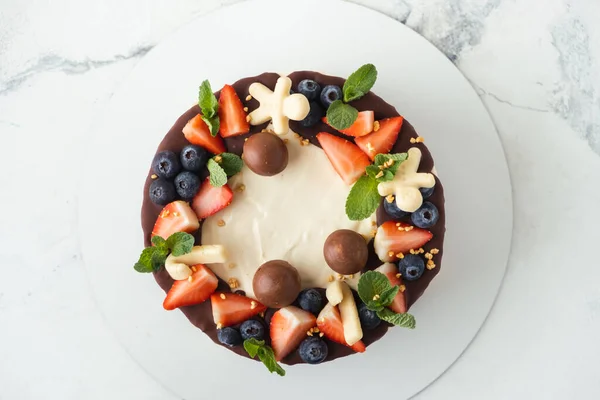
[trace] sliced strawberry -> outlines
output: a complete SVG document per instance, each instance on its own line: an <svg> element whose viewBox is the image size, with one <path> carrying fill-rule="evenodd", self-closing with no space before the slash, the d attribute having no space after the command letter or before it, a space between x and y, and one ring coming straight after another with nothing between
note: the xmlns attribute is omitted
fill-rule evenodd
<svg viewBox="0 0 600 400"><path fill-rule="evenodd" d="M243 108L243 105L233 87L229 85L225 85L220 92L218 115L220 120L220 133L223 138L248 133L250 128L247 119L247 115Z"/></svg>
<svg viewBox="0 0 600 400"><path fill-rule="evenodd" d="M390 282L391 286L398 286L402 287L402 280L399 274L398 269L395 264L390 263L386 263L374 270L383 274L387 277ZM407 305L405 296L403 291L401 289L397 294L389 308L398 313L407 313Z"/></svg>
<svg viewBox="0 0 600 400"><path fill-rule="evenodd" d="M192 208L198 219L203 219L214 214L228 206L231 202L233 197L233 193L230 187L226 184L221 187L215 187L210 184L210 179L206 178L202 184L198 192L194 197L192 201Z"/></svg>
<svg viewBox="0 0 600 400"><path fill-rule="evenodd" d="M311 313L294 306L289 306L276 311L272 317L270 324L270 329L271 345L274 351L276 360L280 361L298 347L307 334L307 331L316 326L316 318Z"/></svg>
<svg viewBox="0 0 600 400"><path fill-rule="evenodd" d="M375 236L374 243L375 251L381 261L388 262L392 262L398 260L397 253L407 253L412 249L417 250L423 246L432 239L433 235L430 231L412 226L403 222L387 221L379 227Z"/></svg>
<svg viewBox="0 0 600 400"><path fill-rule="evenodd" d="M399 116L379 121L379 129L367 135L356 138L355 142L358 146L364 152L373 160L377 154L387 154L391 150L397 139L403 123L403 117Z"/></svg>
<svg viewBox="0 0 600 400"><path fill-rule="evenodd" d="M373 131L374 123L374 111L360 111L356 120L353 125L348 128L343 130L339 130L340 132L353 137L358 137L366 135ZM329 125L328 122L327 117L323 117L322 121Z"/></svg>
<svg viewBox="0 0 600 400"><path fill-rule="evenodd" d="M164 310L172 310L179 307L199 304L207 300L216 289L218 285L218 279L212 271L202 264L197 264L191 268L196 271L189 278L184 280L178 280L174 282L163 303Z"/></svg>
<svg viewBox="0 0 600 400"><path fill-rule="evenodd" d="M166 240L172 234L178 232L183 232L192 233L199 229L199 223L198 218L190 207L189 204L183 201L174 201L174 202L167 204L160 213L156 221L152 232L152 236L160 236Z"/></svg>
<svg viewBox="0 0 600 400"><path fill-rule="evenodd" d="M183 133L186 139L192 144L200 146L214 154L219 154L225 152L226 150L224 143L221 137L217 136L212 136L208 127L199 114L198 114L187 123L183 129Z"/></svg>
<svg viewBox="0 0 600 400"><path fill-rule="evenodd" d="M340 313L337 306L330 305L332 303L327 303L317 318L317 326L324 336L333 341L350 347L356 352L364 352L367 348L361 340L351 346L349 346L346 341L344 335L343 325Z"/></svg>
<svg viewBox="0 0 600 400"><path fill-rule="evenodd" d="M351 185L365 173L365 169L371 163L368 157L355 145L351 142L325 132L317 133L317 138L323 150L336 171L346 184Z"/></svg>
<svg viewBox="0 0 600 400"><path fill-rule="evenodd" d="M212 311L215 324L219 327L231 326L242 322L266 310L267 307L257 301L242 295L231 293L220 293L218 292L211 295Z"/></svg>

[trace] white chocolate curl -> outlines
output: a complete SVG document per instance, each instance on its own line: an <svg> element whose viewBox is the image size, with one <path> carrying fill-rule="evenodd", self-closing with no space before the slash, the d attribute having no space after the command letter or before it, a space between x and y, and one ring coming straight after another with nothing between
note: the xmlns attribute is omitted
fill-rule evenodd
<svg viewBox="0 0 600 400"><path fill-rule="evenodd" d="M413 147L408 150L408 157L405 161L401 163L392 181L378 183L378 191L381 196L387 196L391 194L395 196L396 205L402 210L408 212L413 212L420 208L423 202L423 198L419 188L432 188L435 184L435 179L432 173L417 173L421 158L421 152L417 147Z"/></svg>
<svg viewBox="0 0 600 400"><path fill-rule="evenodd" d="M326 290L326 296L329 302L333 305L337 304L337 303L341 294L341 300L339 303L339 308L343 326L345 341L351 346L353 345L362 339L363 335L358 312L351 289L346 283L339 281L333 281Z"/></svg>
<svg viewBox="0 0 600 400"><path fill-rule="evenodd" d="M221 263L226 262L227 257L224 247L219 245L204 245L200 246L194 246L190 253L176 257L171 254L168 256L165 262L165 269L173 280L183 280L192 275L192 271L190 267L197 264L202 264Z"/></svg>
<svg viewBox="0 0 600 400"><path fill-rule="evenodd" d="M300 94L289 94L292 83L290 77L280 77L277 81L274 91L272 91L261 83L256 82L251 84L249 88L249 94L260 102L260 106L249 115L251 125L259 125L272 119L273 130L276 134L281 135L286 134L289 129L289 119L299 121L305 118L310 110L310 106L308 101L304 95Z"/></svg>

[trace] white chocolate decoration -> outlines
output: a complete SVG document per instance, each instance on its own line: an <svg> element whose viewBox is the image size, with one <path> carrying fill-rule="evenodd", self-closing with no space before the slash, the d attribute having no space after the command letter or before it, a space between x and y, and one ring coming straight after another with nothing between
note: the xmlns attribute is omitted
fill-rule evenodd
<svg viewBox="0 0 600 400"><path fill-rule="evenodd" d="M257 82L251 84L249 88L249 94L260 102L260 106L249 115L251 125L259 125L272 119L273 130L277 135L282 135L288 132L289 126L289 119L299 121L304 119L308 114L310 110L310 106L306 97L301 94L289 94L292 83L290 77L279 77L276 84L274 91L272 91L264 85Z"/></svg>
<svg viewBox="0 0 600 400"><path fill-rule="evenodd" d="M345 341L351 346L353 345L362 339L363 335L358 312L354 297L350 288L345 282L341 282L342 297L343 296L342 300L339 304L339 308L343 326Z"/></svg>
<svg viewBox="0 0 600 400"><path fill-rule="evenodd" d="M342 302L343 298L343 291L342 286L343 282L336 280L329 285L326 290L326 297L329 302L334 306L336 306Z"/></svg>
<svg viewBox="0 0 600 400"><path fill-rule="evenodd" d="M423 202L423 198L419 188L432 188L435 184L435 179L433 174L429 173L419 173L418 170L421 158L421 152L417 147L413 147L408 150L408 156L406 160L401 163L392 181L378 183L378 193L382 196L394 195L397 207L406 212L413 212L420 208Z"/></svg>
<svg viewBox="0 0 600 400"><path fill-rule="evenodd" d="M226 252L224 247L219 245L204 245L200 246L194 246L191 252L177 257L170 254L165 261L165 269L173 280L183 280L192 275L192 271L190 267L197 264L203 264L222 263L226 262L227 258Z"/></svg>

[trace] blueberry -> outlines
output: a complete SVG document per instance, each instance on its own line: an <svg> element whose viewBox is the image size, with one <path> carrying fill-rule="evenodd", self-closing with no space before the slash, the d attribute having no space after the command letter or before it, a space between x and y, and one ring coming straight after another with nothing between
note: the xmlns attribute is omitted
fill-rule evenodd
<svg viewBox="0 0 600 400"><path fill-rule="evenodd" d="M251 338L258 340L263 340L265 335L265 329L262 323L256 320L247 320L241 324L240 329L241 337L245 340Z"/></svg>
<svg viewBox="0 0 600 400"><path fill-rule="evenodd" d="M387 214L392 217L397 219L401 219L411 214L400 209L399 209L396 203L394 196L392 194L392 197L389 197L392 201L390 202L388 201L388 197L385 198L384 199L383 204L384 202L384 208Z"/></svg>
<svg viewBox="0 0 600 400"><path fill-rule="evenodd" d="M305 96L309 100L314 100L318 98L321 88L318 83L314 81L309 79L305 79L298 84L297 91Z"/></svg>
<svg viewBox="0 0 600 400"><path fill-rule="evenodd" d="M365 304L361 303L358 307L359 318L361 323L362 328L369 330L375 329L381 323L381 319L380 319L375 311L369 310Z"/></svg>
<svg viewBox="0 0 600 400"><path fill-rule="evenodd" d="M318 102L314 101L310 101L310 109L308 114L305 119L299 122L304 127L311 127L318 123L322 118L325 114L324 110Z"/></svg>
<svg viewBox="0 0 600 400"><path fill-rule="evenodd" d="M343 95L342 91L340 87L335 85L326 85L322 90L320 96L321 105L322 104L327 110L332 103L337 100L342 99Z"/></svg>
<svg viewBox="0 0 600 400"><path fill-rule="evenodd" d="M317 337L309 337L300 344L299 350L299 354L302 360L310 364L316 364L320 363L325 360L328 354L328 347L326 343L321 339Z"/></svg>
<svg viewBox="0 0 600 400"><path fill-rule="evenodd" d="M200 187L201 183L200 179L197 175L192 172L184 171L177 175L174 181L174 185L177 192L180 197L184 199L192 199L198 191Z"/></svg>
<svg viewBox="0 0 600 400"><path fill-rule="evenodd" d="M411 219L414 225L420 228L429 228L435 225L439 218L439 214L438 210L436 206L430 202L427 201L422 204L420 208L411 214Z"/></svg>
<svg viewBox="0 0 600 400"><path fill-rule="evenodd" d="M209 153L204 148L194 145L188 145L183 148L180 154L180 159L182 167L186 170L194 172L200 172L207 162L209 157Z"/></svg>
<svg viewBox="0 0 600 400"><path fill-rule="evenodd" d="M149 190L149 196L152 202L159 205L165 205L175 200L176 196L176 191L173 183L167 180L162 178L158 178L151 183Z"/></svg>
<svg viewBox="0 0 600 400"><path fill-rule="evenodd" d="M408 281L413 281L419 279L422 275L425 269L425 264L423 259L417 255L407 254L398 262L399 271L402 276L402 278Z"/></svg>
<svg viewBox="0 0 600 400"><path fill-rule="evenodd" d="M428 198L433 194L435 186L430 187L432 188L421 188L419 189L422 195L423 199L427 199Z"/></svg>
<svg viewBox="0 0 600 400"><path fill-rule="evenodd" d="M319 314L323 307L323 298L321 294L318 290L314 289L308 289L301 292L298 299L300 307L305 310L310 312L315 315Z"/></svg>
<svg viewBox="0 0 600 400"><path fill-rule="evenodd" d="M239 332L235 329L231 327L225 327L217 331L217 335L219 342L228 346L233 347L242 344L242 338Z"/></svg>
<svg viewBox="0 0 600 400"><path fill-rule="evenodd" d="M155 155L152 165L153 170L157 176L164 178L170 179L174 177L178 174L181 169L180 162L178 156L174 152L170 151L161 151Z"/></svg>

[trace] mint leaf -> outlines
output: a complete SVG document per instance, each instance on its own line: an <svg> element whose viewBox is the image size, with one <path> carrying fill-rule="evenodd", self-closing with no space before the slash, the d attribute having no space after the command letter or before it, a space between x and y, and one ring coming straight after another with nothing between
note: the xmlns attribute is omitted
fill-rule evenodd
<svg viewBox="0 0 600 400"><path fill-rule="evenodd" d="M166 240L159 236L153 236L151 240L151 241L155 248L161 251L162 252L164 252L168 251L168 246Z"/></svg>
<svg viewBox="0 0 600 400"><path fill-rule="evenodd" d="M344 100L347 103L360 98L370 91L374 84L377 78L377 68L372 64L365 64L358 69L358 70L351 74L344 84L343 88Z"/></svg>
<svg viewBox="0 0 600 400"><path fill-rule="evenodd" d="M179 256L190 253L194 245L195 239L193 235L183 232L178 232L173 234L167 239L166 244L170 250L172 255L176 257Z"/></svg>
<svg viewBox="0 0 600 400"><path fill-rule="evenodd" d="M215 160L211 158L208 161L206 165L208 170L210 174L210 184L214 187L221 187L227 183L227 175L225 171Z"/></svg>
<svg viewBox="0 0 600 400"><path fill-rule="evenodd" d="M395 285L396 286L392 286L380 293L380 297L379 302L385 307L391 305L393 301L400 289L399 286Z"/></svg>
<svg viewBox="0 0 600 400"><path fill-rule="evenodd" d="M380 202L380 197L377 189L378 181L369 176L362 176L354 185L350 191L346 201L345 208L348 218L355 221L362 220L370 217L377 208Z"/></svg>
<svg viewBox="0 0 600 400"><path fill-rule="evenodd" d="M221 167L225 172L228 177L234 176L236 174L241 171L243 166L243 162L241 158L237 155L232 153L223 153L216 157L220 157L220 161L218 162Z"/></svg>
<svg viewBox="0 0 600 400"><path fill-rule="evenodd" d="M151 247L146 247L142 252L138 261L135 263L134 268L137 272L144 273L149 273L154 271L152 264L152 258L157 248Z"/></svg>
<svg viewBox="0 0 600 400"><path fill-rule="evenodd" d="M361 299L370 310L375 311L383 310L385 306L390 304L389 297L391 293L390 289L392 289L391 285L386 276L379 272L373 271L369 271L363 274L362 274L358 284L358 294ZM385 304L383 300L387 300Z"/></svg>
<svg viewBox="0 0 600 400"><path fill-rule="evenodd" d="M416 322L414 316L408 313L396 313L389 309L385 308L377 312L378 317L383 320L396 326L405 327L405 328L414 329L416 325Z"/></svg>
<svg viewBox="0 0 600 400"><path fill-rule="evenodd" d="M271 373L274 372L281 376L285 376L285 370L276 362L274 353L271 347L266 345L264 341L260 341L253 338L250 338L245 340L243 344L244 348L250 357L254 358L258 355L259 359L267 368Z"/></svg>
<svg viewBox="0 0 600 400"><path fill-rule="evenodd" d="M218 102L213 92L210 84L208 80L204 80L199 87L198 104L201 109L201 118L208 126L213 137L218 133L220 127L220 123L218 115Z"/></svg>
<svg viewBox="0 0 600 400"><path fill-rule="evenodd" d="M386 167L386 170L390 171L392 175L392 179L396 173L401 163L405 161L408 157L407 153L398 153L394 154L377 154L375 157L374 163L377 167L382 166L387 162L393 159L393 163L388 167Z"/></svg>
<svg viewBox="0 0 600 400"><path fill-rule="evenodd" d="M356 120L358 116L358 110L348 104L344 104L341 100L335 100L329 107L327 111L327 120L329 124L333 127L338 130L343 130L349 128Z"/></svg>
<svg viewBox="0 0 600 400"><path fill-rule="evenodd" d="M254 338L250 338L245 340L243 344L244 348L249 355L253 358L257 355L261 347L265 345L265 341L260 341Z"/></svg>
<svg viewBox="0 0 600 400"><path fill-rule="evenodd" d="M157 271L158 270L163 266L168 255L168 249L160 250L162 249L155 248L155 250L153 254L152 253L151 264L153 271Z"/></svg>
<svg viewBox="0 0 600 400"><path fill-rule="evenodd" d="M275 372L276 373L281 376L285 376L286 373L284 369L276 362L274 353L271 347L267 346L260 347L258 354L259 358L271 373Z"/></svg>
<svg viewBox="0 0 600 400"><path fill-rule="evenodd" d="M366 167L366 172L368 176L376 180L379 182L391 181L393 179L394 175L391 171L386 169L382 170L378 166L374 165L369 165L371 166Z"/></svg>

